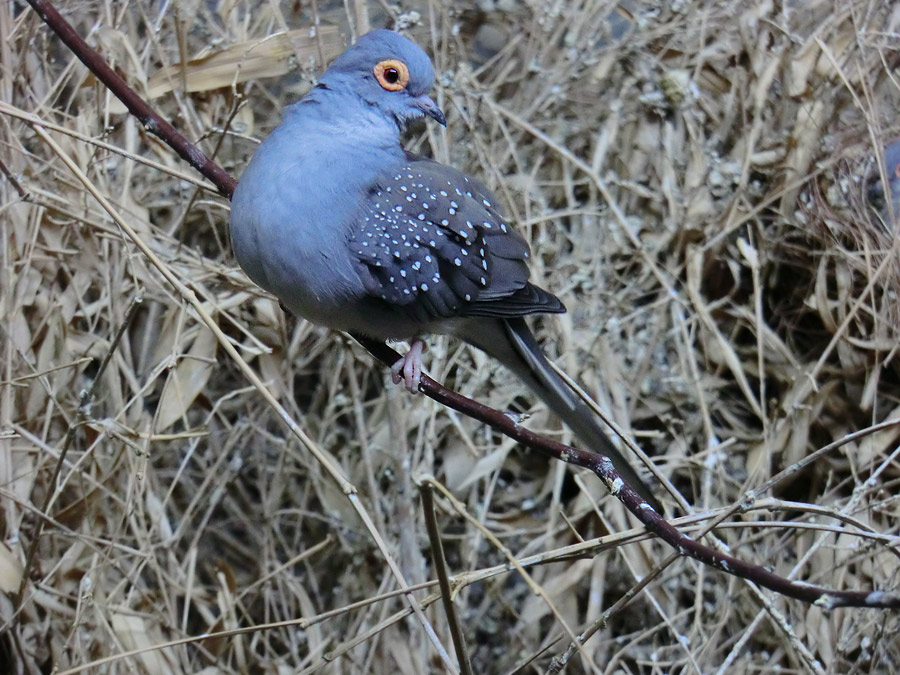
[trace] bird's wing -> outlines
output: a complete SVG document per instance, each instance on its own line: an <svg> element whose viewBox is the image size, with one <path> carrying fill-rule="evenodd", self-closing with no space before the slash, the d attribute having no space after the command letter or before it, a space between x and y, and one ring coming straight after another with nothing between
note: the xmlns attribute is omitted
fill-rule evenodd
<svg viewBox="0 0 900 675"><path fill-rule="evenodd" d="M508 226L485 187L455 170L427 159L409 157L408 161L383 174L371 187L355 219L348 244L358 261L358 271L368 294L400 308L422 322L462 316L514 317L537 313L558 313L566 311L562 302L552 294L529 283L529 247L523 238Z"/></svg>

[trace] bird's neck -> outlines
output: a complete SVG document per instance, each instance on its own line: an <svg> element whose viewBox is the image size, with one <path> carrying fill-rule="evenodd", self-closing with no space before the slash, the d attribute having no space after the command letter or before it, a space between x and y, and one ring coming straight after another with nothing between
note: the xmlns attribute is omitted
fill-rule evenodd
<svg viewBox="0 0 900 675"><path fill-rule="evenodd" d="M285 110L285 123L315 129L315 133L328 136L330 143L359 147L396 148L400 153L400 129L395 120L359 97L345 94L320 84L312 89L303 99Z"/></svg>

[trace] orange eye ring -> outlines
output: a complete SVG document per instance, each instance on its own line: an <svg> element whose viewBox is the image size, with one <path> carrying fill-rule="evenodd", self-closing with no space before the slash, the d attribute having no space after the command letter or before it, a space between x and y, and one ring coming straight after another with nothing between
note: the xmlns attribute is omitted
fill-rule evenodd
<svg viewBox="0 0 900 675"><path fill-rule="evenodd" d="M406 65L401 61L394 59L389 59L379 62L374 68L374 74L378 82L385 90L392 91L399 91L405 88L409 81L409 71Z"/></svg>

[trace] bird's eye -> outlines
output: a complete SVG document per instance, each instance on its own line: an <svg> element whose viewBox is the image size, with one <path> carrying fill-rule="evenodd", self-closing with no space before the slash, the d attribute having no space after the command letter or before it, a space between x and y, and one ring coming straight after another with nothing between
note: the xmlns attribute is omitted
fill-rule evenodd
<svg viewBox="0 0 900 675"><path fill-rule="evenodd" d="M378 82L385 90L392 91L398 91L403 89L407 86L409 79L409 72L407 67L403 62L393 59L388 59L377 64L374 69L374 74Z"/></svg>

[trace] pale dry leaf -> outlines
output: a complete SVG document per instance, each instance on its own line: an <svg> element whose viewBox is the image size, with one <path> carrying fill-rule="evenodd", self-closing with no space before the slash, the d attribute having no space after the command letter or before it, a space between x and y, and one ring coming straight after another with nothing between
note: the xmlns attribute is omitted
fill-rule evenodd
<svg viewBox="0 0 900 675"><path fill-rule="evenodd" d="M387 646L393 660L391 672L400 675L418 675L422 672L422 668L417 666L414 660L415 656L421 659L421 654L414 655L410 649L406 641L398 636L394 639L387 639Z"/></svg>
<svg viewBox="0 0 900 675"><path fill-rule="evenodd" d="M316 493L321 503L321 513L327 519L344 527L355 529L361 526L359 515L348 500L343 492L331 481L317 480L312 483ZM331 461L340 466L336 458L326 453Z"/></svg>
<svg viewBox="0 0 900 675"><path fill-rule="evenodd" d="M810 78L821 55L821 50L815 39L810 38L803 47L787 64L785 83L786 94L793 97L800 96L806 92L809 86Z"/></svg>
<svg viewBox="0 0 900 675"><path fill-rule="evenodd" d="M4 543L0 542L0 591L10 594L16 592L21 581L23 570L22 564L13 552Z"/></svg>
<svg viewBox="0 0 900 675"><path fill-rule="evenodd" d="M140 616L118 612L112 615L111 624L115 634L126 650L146 650L128 660L140 663L147 675L176 675L179 671L173 668L165 654L165 650L153 649L154 645L163 642L161 633L156 627L150 628L146 619Z"/></svg>
<svg viewBox="0 0 900 675"><path fill-rule="evenodd" d="M191 93L208 91L228 87L248 81L282 76L297 68L316 63L321 53L328 62L342 52L345 46L337 26L320 26L314 35L306 28L235 43L221 50L193 58L185 64L177 63L165 67L152 74L148 80L145 95L150 100L156 99L174 90L181 90ZM119 114L126 112L125 106L116 100L109 106L112 113ZM297 58L303 60L298 65Z"/></svg>
<svg viewBox="0 0 900 675"><path fill-rule="evenodd" d="M563 574L553 575L541 583L542 589L551 602L561 609L559 602L567 595L571 596L570 592L573 587L581 583L591 572L593 561L589 559L574 561ZM526 601L519 619L526 624L532 624L549 614L550 610L546 600L536 595L530 595Z"/></svg>
<svg viewBox="0 0 900 675"><path fill-rule="evenodd" d="M821 81L831 81L836 82L840 80L842 75L846 77L851 84L859 84L861 75L865 75L854 69L846 67L848 58L857 42L857 36L851 25L846 25L846 27L842 26L837 35L831 37L827 45L828 53L818 50L818 58L815 64L817 79Z"/></svg>
<svg viewBox="0 0 900 675"><path fill-rule="evenodd" d="M479 460L464 442L457 440L447 445L442 453L442 470L444 475L443 482L454 493L458 491L460 486L468 477L473 468Z"/></svg>
<svg viewBox="0 0 900 675"><path fill-rule="evenodd" d="M777 424L769 437L758 443L752 445L747 452L746 464L747 482L749 486L755 486L773 476L773 453L786 446L791 434L792 424Z"/></svg>
<svg viewBox="0 0 900 675"><path fill-rule="evenodd" d="M148 491L145 498L145 509L157 533L156 535L162 542L166 542L170 541L174 531L162 500L158 494L154 492Z"/></svg>
<svg viewBox="0 0 900 675"><path fill-rule="evenodd" d="M866 436L858 441L858 453L855 459L860 467L867 468L881 461L896 447L898 438L900 438L900 426L891 426ZM893 408L885 417L886 421L900 418L900 406Z"/></svg>
<svg viewBox="0 0 900 675"><path fill-rule="evenodd" d="M212 333L205 329L199 328L189 350L180 360L167 379L164 395L160 402L157 421L156 431L161 433L183 417L196 398L204 389L214 368L216 351L218 344Z"/></svg>
<svg viewBox="0 0 900 675"><path fill-rule="evenodd" d="M46 326L44 339L40 342L36 362L33 368L38 372L48 371L63 362L65 358L64 331L58 315L51 315ZM30 394L26 408L26 413L30 419L36 415L47 403L48 388L52 389L49 377L42 377L33 381L30 390Z"/></svg>
<svg viewBox="0 0 900 675"><path fill-rule="evenodd" d="M819 316L823 323L830 333L836 332L838 326L838 322L831 310L831 302L829 298L828 287L831 277L829 268L831 264L827 258L823 256L820 260L816 272L816 278L814 290L814 294L807 301L807 305L817 311Z"/></svg>
<svg viewBox="0 0 900 675"><path fill-rule="evenodd" d="M824 118L830 111L828 103L820 99L801 102L796 111L791 138L794 144L788 148L784 168L789 179L795 186L785 190L780 201L781 213L790 214L795 210L799 189L798 179L808 175L813 157L819 152Z"/></svg>
<svg viewBox="0 0 900 675"><path fill-rule="evenodd" d="M285 382L282 376L284 365L284 354L279 350L278 352L260 353L257 359L261 375L271 394L279 399L284 393L284 388Z"/></svg>
<svg viewBox="0 0 900 675"><path fill-rule="evenodd" d="M784 467L791 466L806 457L810 450L809 441L812 430L812 425L821 419L823 407L827 405L840 385L839 381L831 380L820 385L816 391L805 398L804 404L796 407L789 416L791 427L791 435L788 443L783 452L782 463Z"/></svg>
<svg viewBox="0 0 900 675"><path fill-rule="evenodd" d="M510 450L510 447L500 447L484 456L476 462L466 477L456 489L462 490L472 485L476 482L498 470L503 465Z"/></svg>

